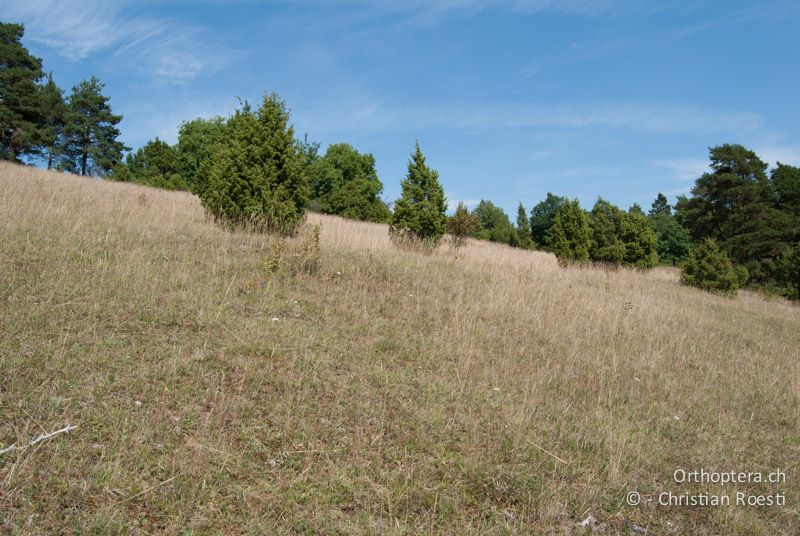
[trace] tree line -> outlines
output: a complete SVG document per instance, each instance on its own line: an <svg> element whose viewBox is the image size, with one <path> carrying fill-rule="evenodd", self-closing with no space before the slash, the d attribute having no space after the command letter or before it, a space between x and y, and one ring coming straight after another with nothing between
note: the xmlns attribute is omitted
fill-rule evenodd
<svg viewBox="0 0 800 536"><path fill-rule="evenodd" d="M21 43L25 28L19 24L0 23L0 158L12 161L24 161L41 163L49 169L63 170L84 175L101 175L109 173L122 159L123 151L129 149L117 139L121 133L117 127L123 116L113 114L108 97L103 95L104 85L94 76L77 84L66 97L63 90L55 83L52 74L44 74L41 59L34 57Z"/></svg>
<svg viewBox="0 0 800 536"><path fill-rule="evenodd" d="M600 197L589 211L581 207L579 201L550 193L528 212L520 201L515 222L490 200L483 200L472 210L461 202L450 217L438 172L429 167L418 142L411 154L400 198L390 205L380 197L384 187L377 175L374 156L345 143L333 144L321 155L319 144L296 138L285 103L275 94L265 95L257 109L245 102L228 118L194 119L181 124L175 145L155 138L122 159L127 148L118 139L121 116L113 114L102 84L94 77L75 86L67 97L20 42L24 32L22 25L0 23L0 148L2 159L34 162L56 169L197 194L206 210L222 225L292 234L309 209L359 220L388 223L392 239L407 245L436 246L447 232L456 248L469 238L493 241L524 249L538 249L554 253L562 264L598 263L647 269L662 263L682 267L683 282L712 291L731 293L743 286L756 286L795 299L800 298L800 168L778 163L772 171L754 152L740 145L726 144L709 149L710 170L698 178L689 196L679 196L674 206L659 193L647 213L636 204L625 211Z"/></svg>

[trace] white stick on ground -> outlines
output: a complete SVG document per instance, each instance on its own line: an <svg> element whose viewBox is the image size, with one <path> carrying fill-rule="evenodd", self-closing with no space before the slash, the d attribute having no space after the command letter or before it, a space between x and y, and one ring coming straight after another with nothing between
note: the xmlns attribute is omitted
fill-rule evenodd
<svg viewBox="0 0 800 536"><path fill-rule="evenodd" d="M4 454L11 451L17 450L21 450L53 437L62 433L65 433L77 428L78 427L73 425L69 425L61 429L45 434L39 436L34 439L26 445L19 447L13 444L6 448L0 449L0 455Z"/></svg>

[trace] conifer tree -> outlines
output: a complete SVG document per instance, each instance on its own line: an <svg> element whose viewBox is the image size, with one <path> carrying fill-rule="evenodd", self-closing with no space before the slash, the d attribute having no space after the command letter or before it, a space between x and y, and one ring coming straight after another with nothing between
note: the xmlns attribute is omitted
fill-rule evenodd
<svg viewBox="0 0 800 536"><path fill-rule="evenodd" d="M622 228L623 212L617 207L600 197L591 211L591 233L592 239L590 251L590 256L593 261L614 264L622 264L625 259L626 248L621 236Z"/></svg>
<svg viewBox="0 0 800 536"><path fill-rule="evenodd" d="M59 167L64 156L66 141L66 128L69 117L67 104L64 99L62 90L53 81L52 75L48 75L47 82L39 88L38 102L39 112L35 152L42 160L46 161L48 170Z"/></svg>
<svg viewBox="0 0 800 536"><path fill-rule="evenodd" d="M646 215L645 214L642 208L638 203L635 203L629 208L628 213L633 213L642 215Z"/></svg>
<svg viewBox="0 0 800 536"><path fill-rule="evenodd" d="M691 197L680 197L676 207L678 221L688 229L696 241L708 237L714 238L735 262L746 267L755 281L766 282L771 278L775 259L782 250L795 239L796 229L790 214L776 207L776 194L774 186L766 176L767 164L760 159L756 153L740 145L726 144L709 149L711 172L703 174L696 182L691 192Z"/></svg>
<svg viewBox="0 0 800 536"><path fill-rule="evenodd" d="M95 76L88 81L84 80L74 87L69 98L68 122L65 128L67 143L65 152L69 159L66 168L82 175L104 175L112 171L115 165L122 161L122 151L129 149L117 139L120 133L116 125L122 120L122 116L113 114L108 97L101 94L104 86Z"/></svg>
<svg viewBox="0 0 800 536"><path fill-rule="evenodd" d="M527 214L522 202L519 202L518 211L516 224L516 228L519 241L519 247L526 249L535 249L535 244L532 238L530 224Z"/></svg>
<svg viewBox="0 0 800 536"><path fill-rule="evenodd" d="M197 178L204 186L199 194L203 205L218 222L229 227L243 226L258 231L270 231L292 235L303 219L308 202L309 188L302 168L303 163L284 102L275 93L265 96L258 110L253 112L247 103L228 120L224 137L215 147L210 157L202 160Z"/></svg>
<svg viewBox="0 0 800 536"><path fill-rule="evenodd" d="M563 263L574 262L584 262L589 260L589 252L591 245L589 218L585 211L581 208L578 199L566 201L555 211L554 222L549 231L549 243L552 251Z"/></svg>
<svg viewBox="0 0 800 536"><path fill-rule="evenodd" d="M650 210L647 214L651 217L667 217L672 216L672 208L668 201L667 197L663 193L658 193L656 198L652 204Z"/></svg>
<svg viewBox="0 0 800 536"><path fill-rule="evenodd" d="M620 237L624 247L623 263L629 266L646 269L653 268L658 262L658 240L649 220L642 211L632 211L622 214L620 232Z"/></svg>
<svg viewBox="0 0 800 536"><path fill-rule="evenodd" d="M542 201L533 207L530 219L531 237L534 243L543 249L550 251L550 245L549 240L550 236L549 232L554 222L555 214L559 207L565 203L567 199L548 192L545 200Z"/></svg>
<svg viewBox="0 0 800 536"><path fill-rule="evenodd" d="M401 197L394 203L394 211L390 232L394 235L400 234L413 240L427 242L433 245L438 243L445 231L446 217L446 201L443 188L439 182L438 172L428 167L418 141L415 150L408 163L408 170L406 178L401 182L402 190Z"/></svg>
<svg viewBox="0 0 800 536"><path fill-rule="evenodd" d="M656 235L658 243L657 250L660 262L667 263L674 265L683 260L691 249L692 243L689 231L679 224L665 195L659 193L654 201L648 214L648 218Z"/></svg>
<svg viewBox="0 0 800 536"><path fill-rule="evenodd" d="M682 274L682 283L708 291L735 295L739 282L739 278L728 257L720 248L714 239L706 238L697 245L689 254L684 264Z"/></svg>
<svg viewBox="0 0 800 536"><path fill-rule="evenodd" d="M30 152L36 140L39 109L37 83L43 75L41 60L31 55L21 42L25 28L20 24L0 23L0 159L16 161L22 155Z"/></svg>

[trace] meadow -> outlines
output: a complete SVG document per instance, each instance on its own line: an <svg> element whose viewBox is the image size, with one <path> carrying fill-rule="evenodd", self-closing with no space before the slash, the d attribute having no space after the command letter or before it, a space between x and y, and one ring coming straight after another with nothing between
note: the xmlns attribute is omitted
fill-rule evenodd
<svg viewBox="0 0 800 536"><path fill-rule="evenodd" d="M389 240L386 226L312 214L295 239L224 230L208 219L194 195L0 164L0 450L17 445L0 455L0 531L12 534L645 534L800 534L800 308L783 300L741 290L735 300L680 285L678 271L560 267L553 255L471 240L457 251L445 244L433 253L397 249ZM658 505L661 493L785 495L786 505L707 507ZM675 470L785 472L785 483L676 484ZM68 426L76 428L26 446L40 436ZM640 505L627 504L631 491L640 493Z"/></svg>

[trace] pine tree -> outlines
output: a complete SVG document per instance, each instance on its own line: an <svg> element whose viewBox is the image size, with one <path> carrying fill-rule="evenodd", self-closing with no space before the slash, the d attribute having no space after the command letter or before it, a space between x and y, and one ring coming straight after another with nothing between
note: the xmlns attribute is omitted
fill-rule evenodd
<svg viewBox="0 0 800 536"><path fill-rule="evenodd" d="M406 178L401 182L402 190L401 198L394 203L394 211L390 232L394 236L403 236L415 241L421 241L433 245L437 244L445 232L447 206L443 188L439 182L438 173L427 166L425 162L425 158L418 143L408 163L408 170Z"/></svg>
<svg viewBox="0 0 800 536"><path fill-rule="evenodd" d="M109 173L122 159L122 152L129 149L117 139L121 133L116 126L122 120L122 116L113 114L109 103L110 99L102 94L104 85L94 76L89 80L81 82L73 88L69 101L68 121L65 129L67 138L66 154L69 158L68 169L83 175L91 174L102 175Z"/></svg>
<svg viewBox="0 0 800 536"><path fill-rule="evenodd" d="M710 149L711 171L698 178L691 192L693 197L680 197L676 207L678 221L688 229L696 241L708 237L714 238L732 259L748 269L753 280L757 282L767 282L772 276L775 257L797 236L791 215L775 207L776 192L766 173L767 165L752 151L740 145L725 144Z"/></svg>
<svg viewBox="0 0 800 536"><path fill-rule="evenodd" d="M565 201L555 213L554 222L549 231L549 243L552 251L562 263L577 262L584 262L589 260L589 252L591 245L591 234L588 214L581 208L578 199Z"/></svg>
<svg viewBox="0 0 800 536"><path fill-rule="evenodd" d="M244 227L258 231L270 231L292 235L303 220L308 202L309 188L302 168L303 163L284 102L275 93L265 96L258 110L253 112L247 103L228 120L223 140L216 145L210 157L202 160L197 178L204 186L199 194L203 205L219 223L229 227Z"/></svg>
<svg viewBox="0 0 800 536"><path fill-rule="evenodd" d="M43 75L41 60L31 55L27 49L20 43L25 30L21 24L0 23L0 159L17 161L20 156L30 152L36 141L39 108L37 83Z"/></svg>
<svg viewBox="0 0 800 536"><path fill-rule="evenodd" d="M36 154L47 163L47 170L59 167L64 156L66 141L66 128L69 115L67 105L64 99L62 90L53 81L52 75L48 75L47 83L39 87L38 104L39 108L38 117L38 129L36 137Z"/></svg>
<svg viewBox="0 0 800 536"><path fill-rule="evenodd" d="M657 197L652 204L648 214L651 217L668 217L672 216L672 208L668 201L667 197L663 193L658 193Z"/></svg>
<svg viewBox="0 0 800 536"><path fill-rule="evenodd" d="M800 168L784 164L778 162L776 168L771 171L770 179L775 193L775 206L779 209L787 213L791 214L796 218L800 219ZM800 231L800 223L795 227Z"/></svg>

